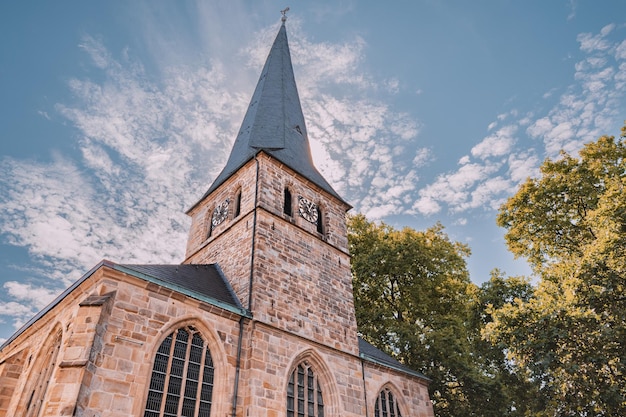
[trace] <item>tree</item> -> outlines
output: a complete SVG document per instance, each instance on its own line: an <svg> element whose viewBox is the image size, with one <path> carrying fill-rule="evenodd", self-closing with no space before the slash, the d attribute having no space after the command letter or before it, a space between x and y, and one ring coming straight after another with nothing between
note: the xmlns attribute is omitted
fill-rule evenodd
<svg viewBox="0 0 626 417"><path fill-rule="evenodd" d="M397 230L383 223L379 224L368 221L362 214L349 218L348 225L357 320L361 335L371 343L393 355L406 365L422 372L432 379L430 388L436 414L441 417L450 416L474 416L493 417L520 415L515 413L513 387L519 387L518 377L511 372L500 349L492 346L480 338L483 324L490 321L485 309L494 305L501 306L507 299L528 292L528 284L522 280L506 279L496 275L489 287L479 288L470 282L465 259L471 252L466 245L450 240L439 223L423 232L407 228Z"/></svg>
<svg viewBox="0 0 626 417"><path fill-rule="evenodd" d="M514 196L502 206L497 220L499 225L507 229L506 240L509 248L515 255L527 257L540 280L532 297L527 300L506 304L493 311L493 323L487 325L484 333L491 341L507 348L510 360L541 385L540 393L546 409L544 415L573 416L605 416L626 415L626 299L624 293L626 282L626 162L625 126L619 141L611 136L604 136L584 146L577 158L563 152L557 160L546 160L542 165L540 178L528 179Z"/></svg>
<svg viewBox="0 0 626 417"><path fill-rule="evenodd" d="M488 404L484 404L488 410L493 410L493 413L476 413L476 415L513 416L528 416L543 408L537 397L538 388L537 384L527 378L527 374L513 366L506 356L506 346L497 343L493 344L481 336L487 325L493 322L492 312L499 309L508 304L514 305L528 300L532 297L534 288L526 277L505 277L503 272L496 269L492 271L490 279L480 286L476 300L473 307L472 324L473 333L472 344L472 354L483 375L489 375L490 400ZM480 401L476 401L479 406L483 405Z"/></svg>

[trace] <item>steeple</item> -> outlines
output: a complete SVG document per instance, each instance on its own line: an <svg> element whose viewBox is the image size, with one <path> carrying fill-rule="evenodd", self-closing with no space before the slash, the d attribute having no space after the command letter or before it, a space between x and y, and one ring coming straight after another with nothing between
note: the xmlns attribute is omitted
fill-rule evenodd
<svg viewBox="0 0 626 417"><path fill-rule="evenodd" d="M335 348L358 355L358 345L347 237L346 212L351 207L333 189L313 165L304 118L294 76L283 13L283 22L273 43L225 167L200 201L187 212L192 219L184 264L218 264L227 278L240 302L252 313L256 321L317 341L330 340Z"/></svg>
<svg viewBox="0 0 626 417"><path fill-rule="evenodd" d="M281 162L338 199L344 201L317 170L313 164L305 122L295 81L285 25L284 13L282 23L266 61L226 165L201 200L216 189L242 166L262 151Z"/></svg>

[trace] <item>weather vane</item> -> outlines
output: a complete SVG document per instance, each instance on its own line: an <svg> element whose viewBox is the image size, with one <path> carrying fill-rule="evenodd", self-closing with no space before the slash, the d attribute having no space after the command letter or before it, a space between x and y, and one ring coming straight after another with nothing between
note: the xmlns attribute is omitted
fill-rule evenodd
<svg viewBox="0 0 626 417"><path fill-rule="evenodd" d="M287 18L286 14L290 9L291 8L287 7L283 10L281 10L282 17L281 20L283 22L285 22Z"/></svg>

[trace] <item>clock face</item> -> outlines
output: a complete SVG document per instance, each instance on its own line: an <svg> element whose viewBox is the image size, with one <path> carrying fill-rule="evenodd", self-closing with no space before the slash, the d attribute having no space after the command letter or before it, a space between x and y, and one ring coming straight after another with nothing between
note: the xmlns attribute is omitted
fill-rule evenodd
<svg viewBox="0 0 626 417"><path fill-rule="evenodd" d="M226 199L225 201L220 204L214 209L212 217L212 225L215 226L219 225L221 223L226 219L228 215L229 199Z"/></svg>
<svg viewBox="0 0 626 417"><path fill-rule="evenodd" d="M317 205L314 203L299 195L299 213L301 217L308 221L312 223L316 223L318 219L318 214Z"/></svg>

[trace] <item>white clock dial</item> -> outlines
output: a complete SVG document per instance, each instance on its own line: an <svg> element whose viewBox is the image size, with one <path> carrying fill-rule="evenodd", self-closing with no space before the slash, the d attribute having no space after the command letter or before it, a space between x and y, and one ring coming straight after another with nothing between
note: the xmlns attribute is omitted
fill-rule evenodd
<svg viewBox="0 0 626 417"><path fill-rule="evenodd" d="M212 222L213 226L216 226L223 222L227 217L228 215L229 199L226 199L225 201L220 204L214 209L212 217Z"/></svg>
<svg viewBox="0 0 626 417"><path fill-rule="evenodd" d="M299 195L299 213L301 217L308 221L312 223L316 223L318 219L318 212L317 205L314 203Z"/></svg>

